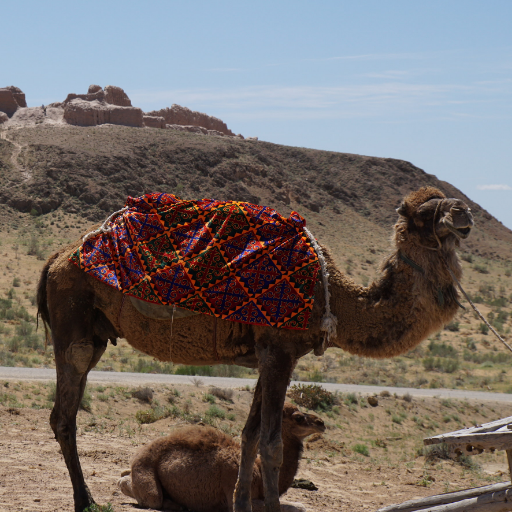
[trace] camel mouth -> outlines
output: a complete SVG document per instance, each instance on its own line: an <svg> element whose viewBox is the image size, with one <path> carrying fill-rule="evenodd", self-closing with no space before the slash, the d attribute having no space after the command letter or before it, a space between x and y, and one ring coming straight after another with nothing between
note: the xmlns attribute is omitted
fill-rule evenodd
<svg viewBox="0 0 512 512"><path fill-rule="evenodd" d="M443 224L453 233L460 239L467 239L471 231L471 226L469 226L462 228L457 228L450 222L446 219L443 219Z"/></svg>

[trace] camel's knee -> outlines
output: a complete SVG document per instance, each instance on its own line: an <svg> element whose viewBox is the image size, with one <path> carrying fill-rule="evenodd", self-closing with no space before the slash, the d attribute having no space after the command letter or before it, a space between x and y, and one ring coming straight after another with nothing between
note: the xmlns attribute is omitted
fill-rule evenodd
<svg viewBox="0 0 512 512"><path fill-rule="evenodd" d="M66 350L66 361L74 366L77 373L82 374L87 372L95 354L94 340L85 338L78 341L73 341Z"/></svg>
<svg viewBox="0 0 512 512"><path fill-rule="evenodd" d="M275 467L280 467L282 463L283 459L283 445L282 441L280 437L276 437L266 442L263 440L261 440L260 445L260 451L263 464L270 464Z"/></svg>
<svg viewBox="0 0 512 512"><path fill-rule="evenodd" d="M50 425L54 433L55 437L58 441L63 441L68 439L75 434L76 430L76 425L71 423L64 417L59 413L58 409L54 406L50 416Z"/></svg>

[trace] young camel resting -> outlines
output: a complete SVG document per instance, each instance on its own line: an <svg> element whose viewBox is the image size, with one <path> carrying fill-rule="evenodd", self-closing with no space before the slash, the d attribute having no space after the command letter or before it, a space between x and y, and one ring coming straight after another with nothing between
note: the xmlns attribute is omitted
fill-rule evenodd
<svg viewBox="0 0 512 512"><path fill-rule="evenodd" d="M139 506L162 510L178 510L182 507L198 512L225 512L233 510L233 496L239 468L240 452L240 445L230 437L220 431L210 427L190 426L178 430L167 436L155 440L138 451L131 463L131 472L119 480L118 485L123 493L137 500ZM297 407L289 403L284 404L282 430L283 448L283 461L279 474L279 496L288 490L295 477L303 449L303 440L311 434L325 432L325 426L322 420L317 416L300 412ZM258 503L253 500L264 500L264 494L260 456L254 466L251 492L254 508L260 508Z"/></svg>

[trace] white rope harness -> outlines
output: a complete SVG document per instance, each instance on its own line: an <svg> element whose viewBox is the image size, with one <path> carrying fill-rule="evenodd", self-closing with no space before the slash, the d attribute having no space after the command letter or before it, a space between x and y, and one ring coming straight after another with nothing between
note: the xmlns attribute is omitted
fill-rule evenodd
<svg viewBox="0 0 512 512"><path fill-rule="evenodd" d="M336 316L331 312L330 307L329 274L327 270L326 262L321 248L312 234L305 226L304 231L307 235L317 254L321 269L321 274L325 297L325 312L322 318L321 323L320 330L324 332L324 340L320 347L316 347L314 351L315 355L322 355L327 347L330 340L331 336L336 336L337 324L338 321Z"/></svg>
<svg viewBox="0 0 512 512"><path fill-rule="evenodd" d="M108 225L116 216L130 208L126 206L120 210L116 211L107 218L99 228L87 234L81 239L85 242L89 239L101 233L106 233L112 231L112 225L108 226Z"/></svg>

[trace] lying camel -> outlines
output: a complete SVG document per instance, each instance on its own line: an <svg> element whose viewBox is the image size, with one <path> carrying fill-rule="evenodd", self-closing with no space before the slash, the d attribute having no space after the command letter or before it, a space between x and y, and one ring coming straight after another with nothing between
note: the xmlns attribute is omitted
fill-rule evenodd
<svg viewBox="0 0 512 512"><path fill-rule="evenodd" d="M118 485L123 493L137 500L140 506L161 510L178 510L182 507L199 512L221 512L233 510L233 495L239 469L240 445L230 437L220 431L210 427L191 426L177 430L168 436L159 438L139 450L132 461L131 471L119 480ZM322 420L315 415L300 412L297 407L289 403L285 403L282 423L283 461L279 474L279 496L288 490L295 477L303 449L303 440L311 434L325 432L325 426ZM263 503L255 503L255 500L264 500L264 495L261 459L258 455L253 471L251 493L254 508L261 509Z"/></svg>

